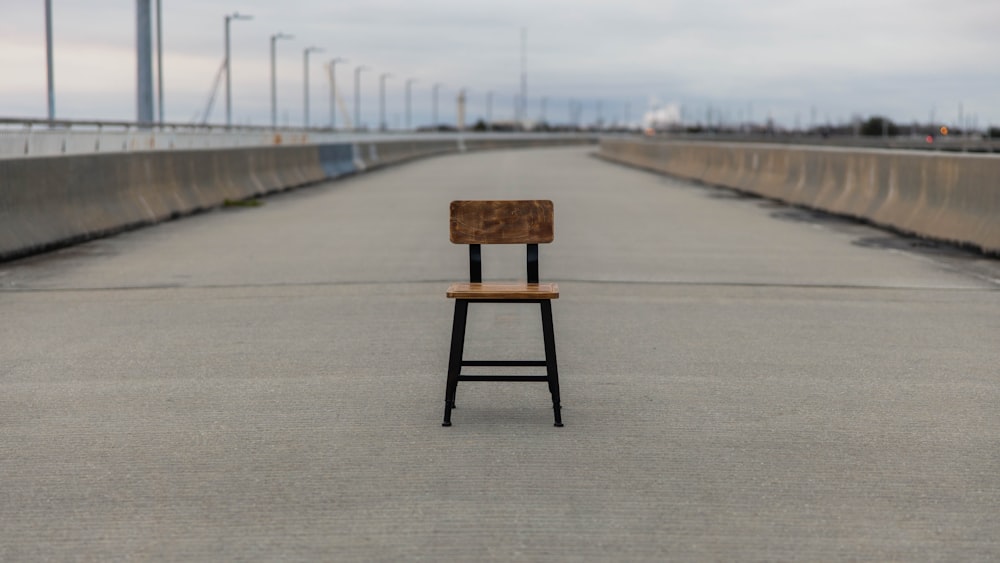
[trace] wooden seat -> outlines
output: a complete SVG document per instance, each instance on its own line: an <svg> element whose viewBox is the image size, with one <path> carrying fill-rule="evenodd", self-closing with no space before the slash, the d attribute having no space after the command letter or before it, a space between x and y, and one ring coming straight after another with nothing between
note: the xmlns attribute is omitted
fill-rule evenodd
<svg viewBox="0 0 1000 563"><path fill-rule="evenodd" d="M551 305L551 300L559 297L559 286L554 283L540 283L538 272L538 244L551 242L554 238L552 202L547 200L488 200L484 201L452 201L450 211L450 240L455 244L469 244L470 266L470 281L450 284L446 296L456 300L446 389L444 426L451 426L451 416L454 406L459 381L514 381L547 382L552 399L555 426L562 426L560 396ZM463 356L468 306L472 302L484 303L536 303L540 305L545 355L545 360L465 360ZM482 282L481 249L482 244L525 244L527 253L527 281L520 283L486 283ZM546 367L546 375L462 375L462 366Z"/></svg>
<svg viewBox="0 0 1000 563"><path fill-rule="evenodd" d="M538 283L534 284L524 283L454 283L447 289L447 297L474 300L479 299L514 300L557 299L559 295L558 285L554 283Z"/></svg>

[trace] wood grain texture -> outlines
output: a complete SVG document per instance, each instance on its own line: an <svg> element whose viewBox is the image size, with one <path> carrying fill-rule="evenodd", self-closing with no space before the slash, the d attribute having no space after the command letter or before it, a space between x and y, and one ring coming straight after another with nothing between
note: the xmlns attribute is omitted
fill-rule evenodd
<svg viewBox="0 0 1000 563"><path fill-rule="evenodd" d="M450 209L450 241L456 244L527 244L550 243L554 239L553 216L553 203L548 200L480 200L478 201L452 201Z"/></svg>
<svg viewBox="0 0 1000 563"><path fill-rule="evenodd" d="M559 295L558 283L550 283L530 284L526 283L454 283L447 289L447 297L461 299L501 299L505 300L532 299L557 299Z"/></svg>

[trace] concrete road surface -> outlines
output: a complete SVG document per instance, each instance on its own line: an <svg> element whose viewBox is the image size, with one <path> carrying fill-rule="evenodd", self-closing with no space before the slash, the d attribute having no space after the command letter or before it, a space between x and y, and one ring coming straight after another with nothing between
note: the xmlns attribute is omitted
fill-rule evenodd
<svg viewBox="0 0 1000 563"><path fill-rule="evenodd" d="M430 159L268 198L261 207L228 208L0 266L0 560L511 561L995 561L1000 559L1000 272L998 262L768 202L612 165L576 148L476 153ZM443 294L448 283L467 277L467 251L448 242L447 207L451 199L549 198L556 203L556 242L541 248L541 278L559 282L563 296L554 305L566 427L553 428L548 395L543 384L462 383L452 428L441 427L452 304ZM471 309L467 358L531 358L543 353L537 306L480 305ZM523 247L485 248L487 278L522 277Z"/></svg>

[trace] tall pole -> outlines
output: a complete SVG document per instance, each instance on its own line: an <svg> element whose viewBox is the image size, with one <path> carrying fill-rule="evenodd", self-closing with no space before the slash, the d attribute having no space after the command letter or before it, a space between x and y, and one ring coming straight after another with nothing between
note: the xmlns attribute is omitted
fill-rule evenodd
<svg viewBox="0 0 1000 563"><path fill-rule="evenodd" d="M151 26L151 9L150 0L136 0L136 26L137 31L136 40L137 70L137 122L147 126L153 124L152 49Z"/></svg>
<svg viewBox="0 0 1000 563"><path fill-rule="evenodd" d="M225 57L224 61L226 80L226 124L227 128L231 126L231 73L230 40L230 20L249 20L253 17L249 15L242 15L237 12L233 12L235 13L224 16L225 26L224 41L225 39Z"/></svg>
<svg viewBox="0 0 1000 563"><path fill-rule="evenodd" d="M360 107L361 102L360 91L360 75L363 70L367 70L366 66L360 65L355 68L355 76L354 80L355 92L355 117L354 130L361 130L361 111Z"/></svg>
<svg viewBox="0 0 1000 563"><path fill-rule="evenodd" d="M308 128L310 123L309 116L309 54L312 52L322 52L322 49L314 46L309 46L303 50L304 85L303 87L304 99L304 116L303 127Z"/></svg>
<svg viewBox="0 0 1000 563"><path fill-rule="evenodd" d="M547 97L541 97L541 121L543 124L546 123Z"/></svg>
<svg viewBox="0 0 1000 563"><path fill-rule="evenodd" d="M385 131L387 129L385 96L385 83L386 79L392 76L390 73L382 73L380 76L380 125L379 127L381 131Z"/></svg>
<svg viewBox="0 0 1000 563"><path fill-rule="evenodd" d="M457 104L456 119L456 128L459 132L464 131L465 123L466 88L460 89L456 100Z"/></svg>
<svg viewBox="0 0 1000 563"><path fill-rule="evenodd" d="M493 91L488 91L486 98L486 120L487 130L491 131L493 127L492 111L493 101Z"/></svg>
<svg viewBox="0 0 1000 563"><path fill-rule="evenodd" d="M528 98L527 85L526 62L527 58L526 52L527 28L521 28L521 78L520 111L519 119L526 122L527 116L527 102Z"/></svg>
<svg viewBox="0 0 1000 563"><path fill-rule="evenodd" d="M347 60L343 58L337 57L329 61L330 95L330 127L331 131L336 130L336 85L335 70L337 62L347 62Z"/></svg>
<svg viewBox="0 0 1000 563"><path fill-rule="evenodd" d="M277 128L277 102L276 79L276 42L281 39L291 39L295 36L279 32L270 36L270 86L271 108L271 128Z"/></svg>
<svg viewBox="0 0 1000 563"><path fill-rule="evenodd" d="M162 9L161 0L156 0L156 39L157 93L157 102L158 122L161 126L164 121L164 96L163 73L163 56L162 33Z"/></svg>
<svg viewBox="0 0 1000 563"><path fill-rule="evenodd" d="M225 47L224 63L226 79L225 85L226 111L226 127L231 127L231 85L230 62L230 25L231 15L225 15L225 31L224 35Z"/></svg>
<svg viewBox="0 0 1000 563"><path fill-rule="evenodd" d="M412 130L411 117L411 87L413 83L417 81L417 79L411 78L406 81L405 88L405 98L406 106L405 110L406 118L406 130Z"/></svg>
<svg viewBox="0 0 1000 563"><path fill-rule="evenodd" d="M432 125L435 130L437 129L439 124L438 117L438 92L439 88L444 85L441 83L435 83L432 88Z"/></svg>
<svg viewBox="0 0 1000 563"><path fill-rule="evenodd" d="M46 0L45 5L46 52L47 66L47 106L48 120L53 121L55 116L54 77L53 58L52 10L51 0Z"/></svg>

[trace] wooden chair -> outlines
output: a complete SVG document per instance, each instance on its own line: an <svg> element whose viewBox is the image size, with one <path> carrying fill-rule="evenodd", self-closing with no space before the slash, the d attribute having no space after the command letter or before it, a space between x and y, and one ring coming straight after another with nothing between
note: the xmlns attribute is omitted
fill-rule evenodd
<svg viewBox="0 0 1000 563"><path fill-rule="evenodd" d="M551 304L551 300L559 297L558 285L554 283L540 283L538 271L538 244L551 242L553 238L553 203L547 200L526 200L514 201L489 200L485 201L452 201L450 209L450 239L453 244L469 244L470 262L470 283L454 283L447 289L447 297L456 299L446 393L443 426L451 426L451 412L455 405L457 386L460 381L518 381L547 382L551 394L556 427L562 427L559 387ZM545 360L489 361L465 360L463 356L468 306L472 302L483 303L540 303L545 355ZM527 283L482 283L481 248L482 244L525 244L527 249ZM461 375L464 366L545 367L547 375Z"/></svg>

